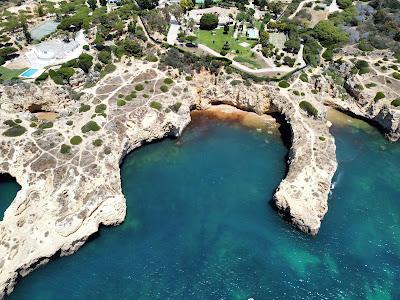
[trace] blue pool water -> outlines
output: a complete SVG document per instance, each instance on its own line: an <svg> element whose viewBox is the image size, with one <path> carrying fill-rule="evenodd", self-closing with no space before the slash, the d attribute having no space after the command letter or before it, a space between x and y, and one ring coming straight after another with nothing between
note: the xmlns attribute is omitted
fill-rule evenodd
<svg viewBox="0 0 400 300"><path fill-rule="evenodd" d="M28 78L32 76L37 72L38 72L38 69L30 68L19 75L22 77Z"/></svg>
<svg viewBox="0 0 400 300"><path fill-rule="evenodd" d="M246 299L250 297L257 299L400 299L400 174L400 145L387 143L377 131L367 126L361 128L335 126L332 130L337 140L337 152L339 163L334 190L329 202L329 210L318 237L308 237L294 229L277 216L268 203L285 172L284 158L287 151L279 138L234 124L198 117L179 140L167 140L143 147L129 155L122 166L122 186L128 205L127 219L120 227L102 229L99 235L72 256L58 259L39 269L20 281L10 299Z"/></svg>

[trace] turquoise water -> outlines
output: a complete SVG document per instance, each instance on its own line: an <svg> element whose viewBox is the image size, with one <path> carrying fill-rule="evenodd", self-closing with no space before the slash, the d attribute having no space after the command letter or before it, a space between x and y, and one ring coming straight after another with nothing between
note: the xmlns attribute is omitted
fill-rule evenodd
<svg viewBox="0 0 400 300"><path fill-rule="evenodd" d="M4 213L15 197L20 187L12 177L3 175L0 175L0 220L2 220L4 215Z"/></svg>
<svg viewBox="0 0 400 300"><path fill-rule="evenodd" d="M280 219L268 203L285 170L284 157L287 152L279 138L229 123L200 118L194 122L179 140L168 140L146 146L129 155L122 167L122 186L128 202L128 214L126 222L119 227L102 229L100 234L72 256L58 259L34 272L20 282L10 299L244 299L251 297L258 299L399 299L400 255L400 187L399 183L400 145L389 144L373 129L366 130L349 127L336 127L332 129L337 140L339 165L329 211L324 221L320 234L314 238L303 235Z"/></svg>
<svg viewBox="0 0 400 300"><path fill-rule="evenodd" d="M24 77L28 78L35 74L38 70L39 69L30 68L19 75L22 77Z"/></svg>

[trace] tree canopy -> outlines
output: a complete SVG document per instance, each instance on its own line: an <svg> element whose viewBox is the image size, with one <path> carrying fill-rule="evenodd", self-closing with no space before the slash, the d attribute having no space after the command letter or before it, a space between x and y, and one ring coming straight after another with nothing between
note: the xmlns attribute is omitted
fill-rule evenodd
<svg viewBox="0 0 400 300"><path fill-rule="evenodd" d="M218 25L218 16L214 14L211 13L207 13L203 15L202 16L200 20L200 29L207 30L211 30L215 29Z"/></svg>

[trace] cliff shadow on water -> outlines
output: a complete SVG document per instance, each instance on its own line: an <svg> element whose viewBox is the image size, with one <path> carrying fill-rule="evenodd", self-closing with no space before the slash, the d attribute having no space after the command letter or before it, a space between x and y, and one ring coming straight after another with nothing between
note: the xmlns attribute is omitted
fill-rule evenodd
<svg viewBox="0 0 400 300"><path fill-rule="evenodd" d="M16 179L9 174L7 173L4 173L0 174L0 222L3 218L3 215L5 211L10 205L15 198L15 197L17 193L21 188L21 186L17 183Z"/></svg>

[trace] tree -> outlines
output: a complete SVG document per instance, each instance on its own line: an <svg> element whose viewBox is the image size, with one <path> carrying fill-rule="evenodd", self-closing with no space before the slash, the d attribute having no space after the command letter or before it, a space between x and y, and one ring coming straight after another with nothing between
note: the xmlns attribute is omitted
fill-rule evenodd
<svg viewBox="0 0 400 300"><path fill-rule="evenodd" d="M136 42L133 41L129 39L125 39L124 43L123 44L124 49L128 54L136 57L140 57L142 54L142 49L140 45Z"/></svg>
<svg viewBox="0 0 400 300"><path fill-rule="evenodd" d="M271 1L267 3L268 10L269 9L275 16L275 18L282 12L283 8L283 4L279 1Z"/></svg>
<svg viewBox="0 0 400 300"><path fill-rule="evenodd" d="M352 6L352 0L337 0L337 2L338 6L342 9L345 9L351 6Z"/></svg>
<svg viewBox="0 0 400 300"><path fill-rule="evenodd" d="M100 0L100 5L102 6L106 6L107 4L107 0Z"/></svg>
<svg viewBox="0 0 400 300"><path fill-rule="evenodd" d="M111 54L110 52L106 50L103 50L99 52L98 57L98 58L102 63L107 64L111 62Z"/></svg>
<svg viewBox="0 0 400 300"><path fill-rule="evenodd" d="M298 35L296 34L290 34L289 37L289 39L285 42L284 47L285 45L285 50L288 52L294 53L298 53L298 52L300 48L300 39Z"/></svg>
<svg viewBox="0 0 400 300"><path fill-rule="evenodd" d="M328 20L323 20L325 21L321 21L314 27L313 32L313 34L320 42L324 47L330 47L347 42L349 39L348 34L343 31L337 27L335 25L332 21Z"/></svg>
<svg viewBox="0 0 400 300"><path fill-rule="evenodd" d="M78 59L78 64L79 68L80 68L86 73L88 73L90 69L93 64L93 58L91 55L84 53L80 55Z"/></svg>
<svg viewBox="0 0 400 300"><path fill-rule="evenodd" d="M204 8L208 8L212 6L213 2L213 0L204 0Z"/></svg>
<svg viewBox="0 0 400 300"><path fill-rule="evenodd" d="M158 6L158 0L137 0L138 5L143 9L153 9Z"/></svg>
<svg viewBox="0 0 400 300"><path fill-rule="evenodd" d="M30 44L32 42L32 38L30 32L28 30L27 24L25 23L22 24L23 33L25 37L27 43Z"/></svg>
<svg viewBox="0 0 400 300"><path fill-rule="evenodd" d="M45 14L44 10L42 5L38 5L37 9L37 13L39 17L43 17Z"/></svg>
<svg viewBox="0 0 400 300"><path fill-rule="evenodd" d="M260 35L260 44L263 46L261 47L266 47L269 43L269 33L266 31L262 31Z"/></svg>
<svg viewBox="0 0 400 300"><path fill-rule="evenodd" d="M192 9L194 6L194 4L192 0L180 0L179 2L179 6L183 9L182 10L186 11Z"/></svg>
<svg viewBox="0 0 400 300"><path fill-rule="evenodd" d="M238 13L236 17L237 21L241 22L245 21L249 19L249 17L247 13L243 11L242 11Z"/></svg>
<svg viewBox="0 0 400 300"><path fill-rule="evenodd" d="M61 67L58 71L57 73L64 79L69 83L70 78L75 74L75 70L71 67Z"/></svg>
<svg viewBox="0 0 400 300"><path fill-rule="evenodd" d="M215 29L218 25L218 16L214 14L211 13L207 13L203 15L202 16L200 20L200 29L207 30L211 30Z"/></svg>
<svg viewBox="0 0 400 300"><path fill-rule="evenodd" d="M97 1L95 0L87 0L87 2L90 8L94 11L96 9L97 5Z"/></svg>
<svg viewBox="0 0 400 300"><path fill-rule="evenodd" d="M229 30L229 26L230 25L226 24L225 23L224 28L223 34L228 34Z"/></svg>

